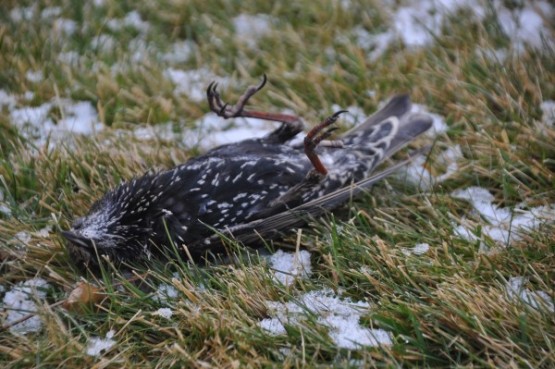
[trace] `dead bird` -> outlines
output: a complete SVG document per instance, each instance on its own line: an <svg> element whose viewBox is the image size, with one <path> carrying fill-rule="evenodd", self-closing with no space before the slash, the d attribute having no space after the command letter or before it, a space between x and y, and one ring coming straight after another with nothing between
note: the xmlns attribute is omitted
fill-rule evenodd
<svg viewBox="0 0 555 369"><path fill-rule="evenodd" d="M108 192L94 204L86 215L74 221L70 230L61 232L68 241L69 254L76 263L94 267L98 265L99 257L107 257L117 264L149 260L154 256L180 254L195 261L225 251L222 234L245 244L277 237L288 230L341 205L406 163L401 162L371 177L372 171L382 162L431 127L432 121L429 116L410 112L410 98L405 95L395 96L381 109L362 123L334 140L329 140L338 116L345 111L336 112L308 132L302 145L290 143L303 129L303 123L298 116L246 110L245 106L251 97L264 87L266 80L265 76L259 85L249 87L234 106L224 103L219 94L216 83L209 84L207 98L211 110L223 118L248 117L280 122L281 126L263 138L249 139L215 148L172 169L137 177Z"/></svg>

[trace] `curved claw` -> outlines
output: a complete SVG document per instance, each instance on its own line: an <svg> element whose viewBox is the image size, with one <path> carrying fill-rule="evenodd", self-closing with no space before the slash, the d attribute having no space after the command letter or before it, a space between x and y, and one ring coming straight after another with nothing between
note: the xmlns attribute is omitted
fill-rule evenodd
<svg viewBox="0 0 555 369"><path fill-rule="evenodd" d="M331 117L331 118L336 119L340 116L338 115L344 114L342 113L346 113L349 111L347 110L342 110L335 112Z"/></svg>
<svg viewBox="0 0 555 369"><path fill-rule="evenodd" d="M262 82L257 86L256 91L260 91L265 85L267 82L267 77L265 73L264 73L262 77Z"/></svg>

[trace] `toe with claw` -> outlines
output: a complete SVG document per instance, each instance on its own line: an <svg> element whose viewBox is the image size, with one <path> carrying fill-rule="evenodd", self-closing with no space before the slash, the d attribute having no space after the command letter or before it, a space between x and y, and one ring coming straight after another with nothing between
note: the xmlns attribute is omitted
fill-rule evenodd
<svg viewBox="0 0 555 369"><path fill-rule="evenodd" d="M321 142L329 137L333 131L337 129L336 127L329 127L336 122L340 114L347 112L346 110L342 110L335 113L310 130L307 134L304 140L304 147L305 153L313 165L316 171L323 175L327 175L327 170L314 150Z"/></svg>

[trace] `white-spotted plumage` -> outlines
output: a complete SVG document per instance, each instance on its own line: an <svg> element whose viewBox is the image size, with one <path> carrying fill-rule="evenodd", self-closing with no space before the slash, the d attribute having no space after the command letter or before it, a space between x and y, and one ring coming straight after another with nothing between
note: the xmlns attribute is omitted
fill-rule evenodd
<svg viewBox="0 0 555 369"><path fill-rule="evenodd" d="M89 213L75 221L71 230L63 233L69 241L69 250L78 262L96 265L97 255L105 255L117 262L150 259L151 255L172 254L173 250L188 250L184 254L197 258L224 250L216 232L228 232L242 242L251 243L261 236L273 237L293 226L302 224L302 215L318 215L345 202L357 182L362 187L369 187L371 171L381 162L431 126L431 120L428 116L410 113L410 102L407 96L397 96L364 123L340 137L339 146L317 145L315 152L327 170L327 175L315 175L314 167L301 146L288 144L301 130L287 122L265 138L246 140L216 148L173 169L132 179L106 194L94 204ZM235 115L242 116L255 113L241 111Z"/></svg>

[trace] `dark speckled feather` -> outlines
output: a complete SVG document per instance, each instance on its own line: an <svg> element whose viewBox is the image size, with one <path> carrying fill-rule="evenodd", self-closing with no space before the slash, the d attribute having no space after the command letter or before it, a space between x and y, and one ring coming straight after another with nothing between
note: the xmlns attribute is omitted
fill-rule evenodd
<svg viewBox="0 0 555 369"><path fill-rule="evenodd" d="M409 113L410 102L407 96L397 96L365 122L340 137L338 146L317 145L316 152L328 172L315 180L309 179L314 168L302 148L288 143L300 131L285 124L265 138L245 140L237 143L221 146L172 169L136 178L107 193L93 205L88 214L74 222L71 230L62 233L69 241L69 250L78 262L96 265L97 255L105 255L117 262L147 260L174 247L197 259L207 254L221 251L219 237L214 230L232 235L245 244L256 242L261 237L274 237L306 221L306 216L317 216L346 202L351 197L392 172L397 166L371 178L371 173L375 167L431 126L431 120L428 116Z"/></svg>

